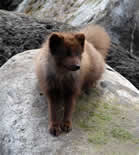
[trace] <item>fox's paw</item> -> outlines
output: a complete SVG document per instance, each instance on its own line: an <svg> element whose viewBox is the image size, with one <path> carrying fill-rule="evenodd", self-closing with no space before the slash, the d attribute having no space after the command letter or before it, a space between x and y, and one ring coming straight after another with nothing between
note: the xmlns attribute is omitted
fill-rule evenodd
<svg viewBox="0 0 139 155"><path fill-rule="evenodd" d="M60 124L62 125L60 126L63 131L66 132L70 132L72 129L72 122L70 121L64 121Z"/></svg>
<svg viewBox="0 0 139 155"><path fill-rule="evenodd" d="M61 130L60 125L57 123L52 123L49 129L50 134L54 136L59 136L61 132Z"/></svg>

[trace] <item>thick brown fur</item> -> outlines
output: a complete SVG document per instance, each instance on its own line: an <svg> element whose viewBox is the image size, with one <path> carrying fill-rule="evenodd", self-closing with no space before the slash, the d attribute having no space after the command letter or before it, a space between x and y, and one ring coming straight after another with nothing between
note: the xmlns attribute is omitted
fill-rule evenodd
<svg viewBox="0 0 139 155"><path fill-rule="evenodd" d="M103 28L97 25L90 25L79 32L68 33L60 32L55 32L51 34L47 40L43 45L39 54L36 59L36 73L39 81L40 87L43 92L47 97L48 101L49 123L49 130L52 135L58 136L62 130L66 132L70 131L72 127L72 115L76 101L76 99L79 95L82 90L87 90L93 86L100 78L103 72L104 72L105 60L110 44L110 40L108 35ZM64 100L64 117L61 123L57 120L56 112L56 104Z"/></svg>
<svg viewBox="0 0 139 155"><path fill-rule="evenodd" d="M110 45L110 38L108 34L107 33L104 28L98 25L89 25L87 26L80 31L85 34L86 40L90 42L97 50L99 52L102 54L104 59L105 59L108 53L108 52Z"/></svg>

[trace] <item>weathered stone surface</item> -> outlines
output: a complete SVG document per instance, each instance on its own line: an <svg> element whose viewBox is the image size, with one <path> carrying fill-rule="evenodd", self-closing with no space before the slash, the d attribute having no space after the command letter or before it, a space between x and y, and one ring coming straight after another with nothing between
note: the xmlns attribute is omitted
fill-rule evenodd
<svg viewBox="0 0 139 155"><path fill-rule="evenodd" d="M40 18L45 18L49 17L55 19L55 20L64 22L70 24L74 26L79 26L85 24L89 22L96 21L100 20L103 16L104 18L109 14L112 18L113 16L112 21L113 25L120 25L121 23L121 26L125 25L126 21L134 15L135 11L139 9L139 4L138 0L111 0L112 1L106 0L74 0L68 1L64 0L46 0L48 1L42 0L35 1L33 0L24 0L19 6L16 12L20 12L24 13Z"/></svg>
<svg viewBox="0 0 139 155"><path fill-rule="evenodd" d="M29 17L23 14L14 13L0 10L0 66L5 62L11 57L16 54L30 49L39 48L43 41L48 35L49 34L54 31L59 31L68 30L72 27L68 25L58 22L48 20L43 21L35 19L36 18Z"/></svg>
<svg viewBox="0 0 139 155"><path fill-rule="evenodd" d="M139 1L137 0L132 0L134 1L127 0L121 1L117 0L119 1L113 1L112 5L109 6L107 10L106 16L100 19L102 20L97 20L97 23L102 24L105 28L106 26L107 30L111 36L112 42L112 46L109 54L107 59L107 63L117 71L120 73L129 80L138 88L139 88L139 70L138 65L139 67L138 47L138 29L139 23L137 22L138 16L138 15Z"/></svg>
<svg viewBox="0 0 139 155"><path fill-rule="evenodd" d="M20 12L28 14L33 16L34 17L43 18L48 18L48 17L58 21L61 21L76 26L82 25L90 21L98 19L101 15L101 17L105 15L107 6L111 4L112 2L108 0L69 0L71 1L63 0L46 0L48 1L42 0L35 1L31 0L24 0L19 6L17 9L17 12Z"/></svg>
<svg viewBox="0 0 139 155"><path fill-rule="evenodd" d="M79 99L73 119L73 131L68 134L62 134L56 138L51 136L48 132L48 113L47 104L44 103L44 96L40 96L40 92L34 70L34 57L40 51L38 50L27 51L17 55L12 58L4 65L0 69L0 135L0 155L40 155L44 154L53 155L85 155L83 154L92 155L104 155L108 154L137 155L139 152L139 100L139 91L129 82L119 74L109 67L107 69L95 90L94 88L89 96L84 96Z"/></svg>

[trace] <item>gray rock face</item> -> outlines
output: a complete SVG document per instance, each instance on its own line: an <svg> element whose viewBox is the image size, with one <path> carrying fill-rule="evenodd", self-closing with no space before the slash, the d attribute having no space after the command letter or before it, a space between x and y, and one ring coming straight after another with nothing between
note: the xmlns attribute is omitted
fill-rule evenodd
<svg viewBox="0 0 139 155"><path fill-rule="evenodd" d="M13 57L4 65L0 69L0 135L0 155L73 155L83 155L85 154L90 155L115 154L117 153L122 154L137 155L139 152L139 112L139 91L128 81L109 67L108 67L102 78L99 82L97 88L92 90L91 96L84 96L83 98L79 99L73 119L73 131L67 134L62 134L56 138L51 136L48 132L48 112L47 105L44 101L44 96L41 96L34 70L34 58L39 51L39 49L24 52Z"/></svg>
<svg viewBox="0 0 139 155"><path fill-rule="evenodd" d="M60 21L76 26L82 25L93 19L94 20L98 19L101 15L101 17L105 15L106 9L109 4L110 6L111 1L107 0L69 0L71 1L63 0L46 0L48 1L42 0L35 1L31 0L24 0L19 6L17 9L17 13L18 12L26 13L33 16L34 17L42 18L46 18L48 17L53 19L57 21Z"/></svg>
<svg viewBox="0 0 139 155"><path fill-rule="evenodd" d="M112 44L110 52L107 59L107 63L113 68L120 73L129 80L138 88L139 88L139 70L138 65L139 67L138 42L138 35L139 37L138 29L139 25L138 20L138 14L139 2L136 0L131 1L129 0L126 0L122 1L116 1L107 9L109 10L106 15L106 16L102 18L103 19L96 21L100 24L104 25L111 36L112 42Z"/></svg>
<svg viewBox="0 0 139 155"><path fill-rule="evenodd" d="M48 35L49 34L54 31L59 31L68 30L72 27L68 25L58 22L48 20L46 21L42 21L35 19L31 17L26 16L22 14L18 14L10 12L2 11L0 9L0 66L5 62L11 57L16 54L24 51L25 50L33 49L35 48L39 48L43 41Z"/></svg>

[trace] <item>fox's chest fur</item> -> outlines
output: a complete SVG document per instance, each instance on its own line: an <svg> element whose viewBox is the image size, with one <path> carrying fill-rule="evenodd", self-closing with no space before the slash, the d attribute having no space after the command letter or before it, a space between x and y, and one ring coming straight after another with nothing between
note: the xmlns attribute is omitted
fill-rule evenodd
<svg viewBox="0 0 139 155"><path fill-rule="evenodd" d="M80 72L78 71L76 72L63 73L52 72L48 72L48 74L46 76L46 82L47 88L47 92L52 95L55 96L63 98L64 96L68 96L74 94L75 94L75 92L79 91L80 85Z"/></svg>

